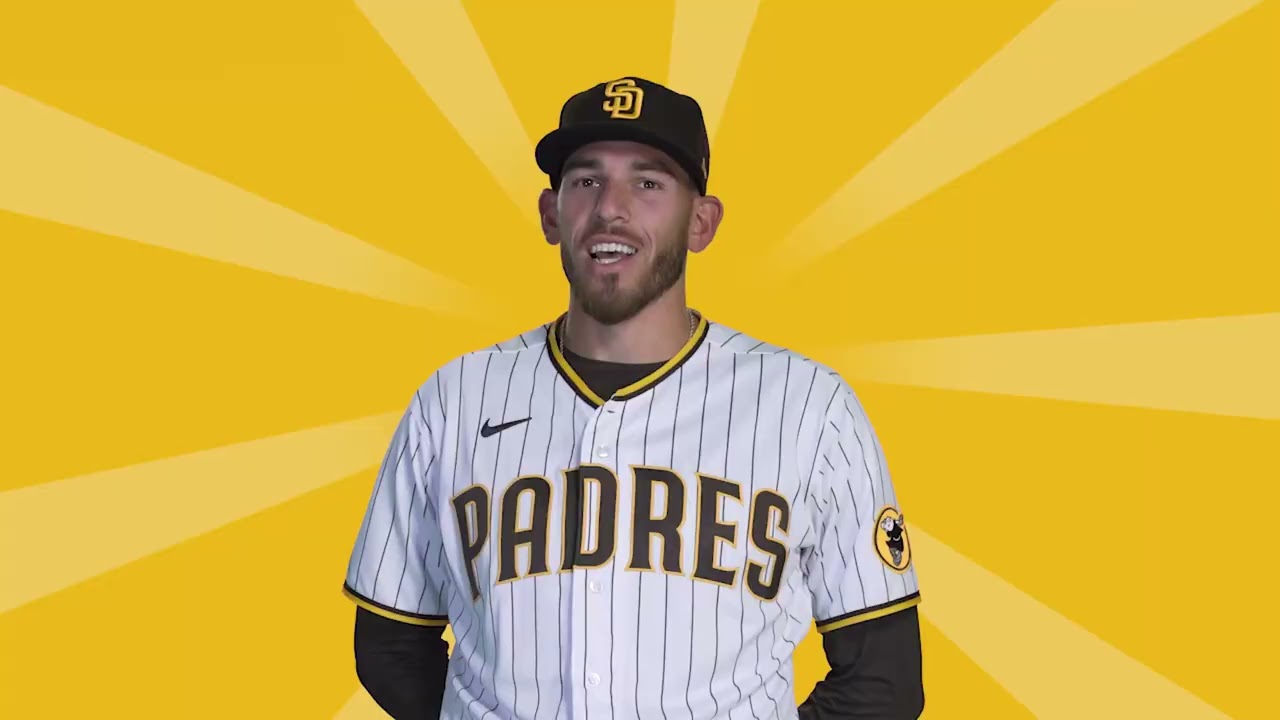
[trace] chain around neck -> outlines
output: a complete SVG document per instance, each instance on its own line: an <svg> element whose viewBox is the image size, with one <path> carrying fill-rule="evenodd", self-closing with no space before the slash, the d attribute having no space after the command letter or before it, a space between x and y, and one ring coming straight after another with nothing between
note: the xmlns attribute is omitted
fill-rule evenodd
<svg viewBox="0 0 1280 720"><path fill-rule="evenodd" d="M557 336L558 343L558 347L562 356L565 354L565 337L568 324L568 315L566 314L565 319L560 332ZM689 320L689 332L686 340L692 337L697 327L697 314L691 309L687 308Z"/></svg>

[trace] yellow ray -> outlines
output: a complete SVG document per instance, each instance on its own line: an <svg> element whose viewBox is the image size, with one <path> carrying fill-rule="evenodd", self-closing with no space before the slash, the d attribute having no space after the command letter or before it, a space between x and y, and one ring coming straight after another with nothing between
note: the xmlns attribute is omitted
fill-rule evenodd
<svg viewBox="0 0 1280 720"><path fill-rule="evenodd" d="M710 139L714 142L715 134L736 75L741 57L756 17L759 0L677 0L676 4L668 82L673 89L699 99Z"/></svg>
<svg viewBox="0 0 1280 720"><path fill-rule="evenodd" d="M1280 368L1280 313L995 334L860 345L833 353L850 377L875 382L1255 418L1280 419L1280 386L1275 369Z"/></svg>
<svg viewBox="0 0 1280 720"><path fill-rule="evenodd" d="M788 274L844 244L956 178L1261 2L1257 0L1129 0L1125 2L1096 2L1092 0L1059 0L857 173L790 233L766 261L779 274Z"/></svg>
<svg viewBox="0 0 1280 720"><path fill-rule="evenodd" d="M539 191L547 186L546 178L537 169L533 159L533 147L506 92L460 0L435 0L428 2L405 0L358 0L357 5L455 128L493 175L528 220L538 227L535 199Z"/></svg>
<svg viewBox="0 0 1280 720"><path fill-rule="evenodd" d="M0 208L15 212L236 265L451 315L474 316L482 298L455 282L362 241L0 85Z"/></svg>
<svg viewBox="0 0 1280 720"><path fill-rule="evenodd" d="M4 557L3 580L0 584L0 613L6 611L324 485L335 482L380 462L400 413L387 413L4 492L0 496L0 557Z"/></svg>
<svg viewBox="0 0 1280 720"><path fill-rule="evenodd" d="M335 715L333 720L390 720L390 716L376 703L363 686L359 686L357 690Z"/></svg>
<svg viewBox="0 0 1280 720"><path fill-rule="evenodd" d="M922 614L1038 718L1073 720L1080 718L1177 718L1181 720L1221 720L1229 717L1181 687L996 576L915 526L911 531L925 600L920 607Z"/></svg>

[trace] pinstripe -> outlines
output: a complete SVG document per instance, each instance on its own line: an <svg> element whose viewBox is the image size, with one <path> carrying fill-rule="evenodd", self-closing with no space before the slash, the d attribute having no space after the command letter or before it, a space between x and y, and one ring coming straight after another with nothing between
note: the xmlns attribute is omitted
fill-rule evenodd
<svg viewBox="0 0 1280 720"><path fill-rule="evenodd" d="M763 393L764 379L764 361L762 357L751 358L761 368L757 382L756 405L755 420L753 424L751 448L751 464L749 472L749 491L747 495L748 504L755 494L756 450L760 419L760 407ZM777 700L768 692L768 688L763 677L760 672L760 656L759 643L763 638L763 632L753 645L756 653L756 665L755 669L757 677L766 696L776 706ZM758 606L762 619L767 625L767 617L764 604ZM748 522L746 543L750 544L750 510L748 506ZM742 607L742 612L745 617L746 608L744 603Z"/></svg>
<svg viewBox="0 0 1280 720"><path fill-rule="evenodd" d="M387 523L387 537L383 537L383 549L378 556L378 569L374 570L374 585L371 592L374 597L378 596L378 581L383 573L383 562L387 557L387 548L392 540L392 530L396 529L393 524ZM408 436L406 435L395 467L390 470L390 475L396 475L399 471L399 464L404 461L404 452L408 447ZM390 495L389 501L392 505L392 515L396 510L396 492L393 491ZM410 458L410 462L417 454L417 448L415 447Z"/></svg>
<svg viewBox="0 0 1280 720"><path fill-rule="evenodd" d="M662 572L661 576L663 583L663 648L661 668L661 678L659 696L659 707L664 720L668 717L664 701L666 693L667 657L669 630L669 620L670 604L668 575ZM679 393L683 378L683 367L678 374L676 391L677 395L673 415L673 429L678 419ZM649 418L646 422L643 462L648 463L648 446ZM668 467L674 466L674 455L676 434L672 431L671 438L671 448L669 458ZM651 420L653 407L659 401L656 393L650 401L649 410Z"/></svg>
<svg viewBox="0 0 1280 720"><path fill-rule="evenodd" d="M597 414L590 433L590 444L594 444L597 440L600 415ZM584 650L584 657L590 657L590 641L591 635L589 631L583 638ZM583 608L584 625L589 624L589 603L584 603ZM584 704L584 719L590 717L590 702ZM587 679L587 663L583 664L583 681L585 686ZM598 528L594 528L588 523L584 534L596 532ZM588 507L591 500L587 500L583 507ZM611 629L610 636L612 644L613 633ZM611 600L613 591L611 587Z"/></svg>
<svg viewBox="0 0 1280 720"><path fill-rule="evenodd" d="M640 625L639 618L643 616L644 611L642 597L644 574L640 573L637 580L636 606L637 610L636 660L637 670L635 688L635 702L637 709L637 717L639 717L638 709L640 705L639 692L639 683L641 662L640 657ZM641 449L642 463L647 464L648 448L648 432L655 398L649 397L647 404L647 410Z"/></svg>
<svg viewBox="0 0 1280 720"><path fill-rule="evenodd" d="M850 420L851 424L850 431L858 445L864 468L868 482L872 484L871 495L875 498L875 490L876 474L872 473L869 465L867 465L866 450L861 437L858 432L856 419L845 402L844 409ZM886 597L888 594L888 572L882 563L880 567L886 590ZM857 530L861 531L861 522L859 521ZM849 487L850 494L853 495L853 488ZM883 489L883 476L880 484ZM859 579L861 585L861 575L859 570ZM865 588L863 592L865 604ZM856 515L859 519L862 515Z"/></svg>
<svg viewBox="0 0 1280 720"><path fill-rule="evenodd" d="M797 424L796 438L795 442L798 447L800 443L800 438L803 432L805 415L808 409L808 404L811 397L817 374L817 368L814 369L810 379L809 385ZM808 481L812 476L813 467L811 467L809 473L805 478L804 490L801 494L802 497L808 497L809 486ZM797 454L797 460L800 455Z"/></svg>
<svg viewBox="0 0 1280 720"><path fill-rule="evenodd" d="M703 455L703 436L706 426L706 410L712 376L711 369L711 351L706 351L706 370L704 374L704 391L699 428L699 437L697 461L697 466L701 467ZM714 717L719 717L719 702L715 696L713 681L708 683L708 694L715 708ZM696 623L696 610L695 605L696 585L690 582L690 600L691 616ZM718 594L716 621L717 625L716 642L712 674L714 680L715 668L718 663L719 650L718 613ZM693 634L691 631L690 646L690 656L693 656Z"/></svg>
<svg viewBox="0 0 1280 720"><path fill-rule="evenodd" d="M461 466L457 459L461 453L462 425L461 421L464 417L463 408L463 390L465 378L466 359L465 355L460 361L459 376L459 386L457 408L457 415L459 422L455 423L455 448L453 468L452 494L456 495L458 491L458 472ZM475 635L471 635L478 622L473 613L466 613L465 617L469 621L466 629L458 640L459 648L466 646L466 660L463 666L470 679L464 691L469 691L475 677L472 661L478 642ZM467 604L462 601L460 588L458 599L465 609ZM487 382L487 364L488 360L486 355L485 381ZM482 383L481 396L482 400L484 395L484 385ZM468 639L472 640L469 644L465 643Z"/></svg>
<svg viewBox="0 0 1280 720"><path fill-rule="evenodd" d="M784 455L783 440L786 423L787 394L791 369L791 357L788 355L783 377L783 387L780 398L778 438L778 449L775 457L776 469L773 491L777 492L781 490L782 474L782 464ZM771 656L775 661L774 673L785 685L787 681L780 672L783 661L771 652ZM773 559L771 556L766 565L766 572L784 573L786 567L785 563L775 570L773 566ZM777 627L775 623L772 629L772 638L771 646L776 646L778 637ZM762 358L761 363L762 372L761 383L763 386L763 374L764 362ZM794 580L794 574L788 584ZM789 641L784 635L784 640ZM763 615L763 605L761 609Z"/></svg>
<svg viewBox="0 0 1280 720"><path fill-rule="evenodd" d="M508 418L508 409L511 396L511 386L520 357L518 353L512 359L503 394L502 417L504 421ZM498 470L501 465L503 440L508 433L498 433L497 438L497 446L494 451L493 470L490 487L497 487L498 479ZM490 683L494 690L494 707L490 708L481 716L481 720L485 718L499 706L497 675L498 662L495 658L491 670ZM489 602L488 606L491 624L496 627L498 623L495 613L497 603ZM493 563L496 557L496 553L490 553L486 578L495 577L493 570ZM495 512L500 517L501 511L495 498L490 509L491 517ZM518 693L518 685L512 682L513 693ZM510 671L514 679L514 663ZM480 416L484 417L482 401ZM514 633L509 638L514 644ZM479 446L478 442L473 445L473 450Z"/></svg>
<svg viewBox="0 0 1280 720"><path fill-rule="evenodd" d="M726 429L725 454L721 475L727 477L729 474L728 469L729 455L732 444L732 433L733 413L735 390L737 386L736 371L737 357L735 353L731 358L732 365L731 380L728 391L729 395L729 405L727 415ZM737 702L741 701L743 694L736 677L737 656L730 674L730 678L738 692ZM719 625L719 604L724 591L721 587L717 587L717 629ZM733 707L729 712L730 720L732 717ZM754 708L750 709L754 718ZM716 560L721 560L722 556ZM717 649L717 659L719 654Z"/></svg>
<svg viewBox="0 0 1280 720"><path fill-rule="evenodd" d="M558 655L563 658L564 654L563 643L564 639L563 618L564 611L563 604L563 587L564 581L562 577L556 576L557 608L556 618ZM544 474L551 475L549 462L551 445L554 439L556 402L559 394L560 385L555 385L552 391L552 411L549 423L549 434L546 454L544 456ZM563 671L563 662L557 662L557 676L562 689L564 682ZM564 699L564 692L558 692L559 700L557 704L557 718L563 709ZM559 480L563 478L555 478Z"/></svg>
<svg viewBox="0 0 1280 720"><path fill-rule="evenodd" d="M533 400L537 388L538 372L546 355L539 352L531 373L529 397L526 406L526 414L531 416L533 411ZM534 629L535 637L533 657L535 701L534 717L537 717L541 696L541 680L538 669L537 634L538 629L536 624ZM530 425L526 423L523 430L520 454L520 467L525 468L525 457ZM514 614L515 601L514 586L509 585L511 617L512 628L516 626ZM538 577L533 577L533 615L538 616L537 604L538 594L537 586ZM518 709L519 705L518 696L519 686L514 679L514 663L513 665L513 684L515 691L513 706ZM518 656L515 644L515 636L514 632L511 639L513 658ZM527 348L528 344L521 335L522 347Z"/></svg>
<svg viewBox="0 0 1280 720"><path fill-rule="evenodd" d="M803 495L808 497L810 486L808 480L812 478L814 474L814 470L820 451L816 448L808 474ZM821 431L819 433L817 443L817 448L821 447L822 440L826 431L826 424L822 423ZM827 404L827 408L824 412L824 418L829 410L830 406L834 401L838 391L833 391L832 395Z"/></svg>
<svg viewBox="0 0 1280 720"><path fill-rule="evenodd" d="M427 561L427 557L434 546L438 551L438 557L444 543L437 541L433 543L432 539L429 536L426 540L421 562L425 565ZM418 611L422 612L423 601L430 583L423 581L418 602ZM424 500L423 504L424 510L424 519L426 516L426 508L430 505L429 500L429 493L424 490ZM407 562L402 571L400 582L402 586L408 568ZM431 467L434 465L435 457L430 460L424 475L429 475ZM406 541L405 556L408 557L408 535ZM397 598L401 589L397 587ZM443 581L439 584L443 585Z"/></svg>
<svg viewBox="0 0 1280 720"><path fill-rule="evenodd" d="M410 542L413 538L412 529L413 513L413 509L418 493L418 485L415 483L412 488L409 507L406 511L406 527L404 547L401 554L402 564L402 570L397 585L394 600L397 604L403 587L403 583L409 567L408 563Z"/></svg>
<svg viewBox="0 0 1280 720"><path fill-rule="evenodd" d="M474 439L478 437L480 426L485 416L484 403L487 393L488 379L492 354L486 354L484 374L481 387L474 434L471 435L472 441L472 449L470 467L475 467L475 457L480 444ZM484 670L488 662L487 654L482 654L480 670L472 676L472 680L468 684L466 690L469 691L475 680L482 678ZM486 689L482 682L479 696L473 699L467 706L476 703L483 705L483 700ZM482 594L487 583L480 586ZM492 517L492 507L489 513Z"/></svg>
<svg viewBox="0 0 1280 720"><path fill-rule="evenodd" d="M615 608L617 596L616 588L617 570L616 562L613 567L613 576L610 586L610 647L611 651L610 674L610 692L611 706L614 701L614 680L616 676L616 665L617 653L613 651L614 644L615 614ZM619 419L617 436L615 442L615 450L621 453L622 439L622 430L625 423L627 404L623 404ZM639 631L639 618L637 614L637 634Z"/></svg>

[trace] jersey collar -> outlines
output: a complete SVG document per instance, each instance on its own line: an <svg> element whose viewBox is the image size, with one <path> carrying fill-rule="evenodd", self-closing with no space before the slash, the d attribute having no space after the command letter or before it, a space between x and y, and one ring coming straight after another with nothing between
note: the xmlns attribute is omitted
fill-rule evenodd
<svg viewBox="0 0 1280 720"><path fill-rule="evenodd" d="M617 400L626 400L641 394L654 387L673 373L692 357L708 335L709 323L701 313L697 313L698 320L694 331L689 339L680 350L658 369L634 383L618 390L610 399ZM580 377L560 351L558 336L567 315L563 314L548 326L546 345L554 367L584 401L595 407L601 407L606 401L590 389L586 382Z"/></svg>

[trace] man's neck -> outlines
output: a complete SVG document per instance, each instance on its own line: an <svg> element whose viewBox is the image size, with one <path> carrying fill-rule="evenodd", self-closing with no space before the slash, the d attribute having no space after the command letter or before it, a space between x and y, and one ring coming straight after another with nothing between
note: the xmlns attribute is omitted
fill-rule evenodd
<svg viewBox="0 0 1280 720"><path fill-rule="evenodd" d="M564 341L566 349L586 358L613 362L634 363L664 362L676 354L689 341L691 323L690 314L682 296L674 294L654 302L630 319L614 325L604 325L589 316L574 303L570 303Z"/></svg>

